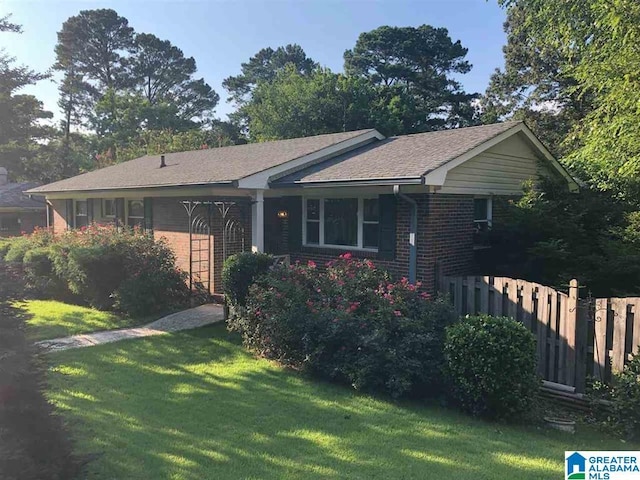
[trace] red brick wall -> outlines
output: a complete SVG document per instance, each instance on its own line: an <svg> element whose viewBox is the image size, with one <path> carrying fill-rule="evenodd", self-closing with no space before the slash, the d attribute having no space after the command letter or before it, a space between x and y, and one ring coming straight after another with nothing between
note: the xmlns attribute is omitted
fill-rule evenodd
<svg viewBox="0 0 640 480"><path fill-rule="evenodd" d="M55 234L63 233L67 229L66 208L66 200L50 200L51 206L53 210L53 223L52 227Z"/></svg>
<svg viewBox="0 0 640 480"><path fill-rule="evenodd" d="M410 195L418 202L417 263L417 280L423 282L426 291L435 292L436 264L442 275L460 275L470 273L473 267L473 197L459 195L426 194L422 195ZM377 265L389 270L395 277L408 276L409 264L409 232L410 210L409 204L398 198L397 209L396 254L395 260L378 260L376 253L352 251L353 256L373 259ZM303 247L301 252L292 254L292 259L304 262L311 260L323 264L348 250L337 250Z"/></svg>

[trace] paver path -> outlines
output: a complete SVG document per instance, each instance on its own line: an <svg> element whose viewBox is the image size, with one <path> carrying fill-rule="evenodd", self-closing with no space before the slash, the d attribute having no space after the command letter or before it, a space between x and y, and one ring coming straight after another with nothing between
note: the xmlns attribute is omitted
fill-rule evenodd
<svg viewBox="0 0 640 480"><path fill-rule="evenodd" d="M219 322L224 320L223 305L207 304L175 313L140 327L103 331L41 341L36 343L47 351L57 351L85 347L124 340L163 334L176 331L192 329Z"/></svg>

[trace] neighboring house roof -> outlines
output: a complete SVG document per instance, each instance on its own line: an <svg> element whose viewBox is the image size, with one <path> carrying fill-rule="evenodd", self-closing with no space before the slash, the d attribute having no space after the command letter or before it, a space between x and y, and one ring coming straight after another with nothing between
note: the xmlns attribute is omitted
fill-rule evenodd
<svg viewBox="0 0 640 480"><path fill-rule="evenodd" d="M263 171L273 168L374 131L374 129L364 130L284 140L165 154L166 167L160 169L160 155L146 156L90 172L33 189L28 193L40 193L172 186L218 184L229 184Z"/></svg>
<svg viewBox="0 0 640 480"><path fill-rule="evenodd" d="M22 209L29 210L38 210L46 208L44 201L40 199L32 198L22 192L35 188L40 184L32 182L25 182L23 183L11 183L0 185L0 210L18 210Z"/></svg>

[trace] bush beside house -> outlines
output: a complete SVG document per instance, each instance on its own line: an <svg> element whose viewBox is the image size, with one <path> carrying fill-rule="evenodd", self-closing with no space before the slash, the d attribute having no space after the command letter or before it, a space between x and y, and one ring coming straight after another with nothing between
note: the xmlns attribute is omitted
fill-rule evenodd
<svg viewBox="0 0 640 480"><path fill-rule="evenodd" d="M229 321L230 328L241 333L246 346L261 355L319 376L350 385L359 390L384 393L396 397L420 391L432 393L440 390L445 327L455 321L455 315L447 302L441 299L434 300L404 279L394 283L386 272L367 260L356 260L347 254L319 269L312 261L308 265L276 266L260 277L249 288L245 306L238 305Z"/></svg>
<svg viewBox="0 0 640 480"><path fill-rule="evenodd" d="M533 335L519 322L510 318L480 315L462 319L462 321L448 328L444 350L446 363L446 374L450 382L452 399L463 409L475 415L497 418L512 418L528 410L531 406L541 382L536 375L536 341Z"/></svg>
<svg viewBox="0 0 640 480"><path fill-rule="evenodd" d="M55 237L46 231L39 231L33 234L13 239L6 251L5 260L9 262L22 263L29 288L38 296L65 300L71 298L100 309L115 309L133 316L145 315L165 310L173 306L185 304L189 294L185 274L175 267L175 255L163 240L158 240L137 230L98 226L91 226L84 229L69 231Z"/></svg>

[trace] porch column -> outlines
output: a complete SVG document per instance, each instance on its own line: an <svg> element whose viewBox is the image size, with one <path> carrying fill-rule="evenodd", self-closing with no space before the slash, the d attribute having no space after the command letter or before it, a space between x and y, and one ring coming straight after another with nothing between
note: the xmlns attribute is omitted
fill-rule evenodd
<svg viewBox="0 0 640 480"><path fill-rule="evenodd" d="M253 198L252 209L252 252L264 252L264 195L263 190L256 190Z"/></svg>

